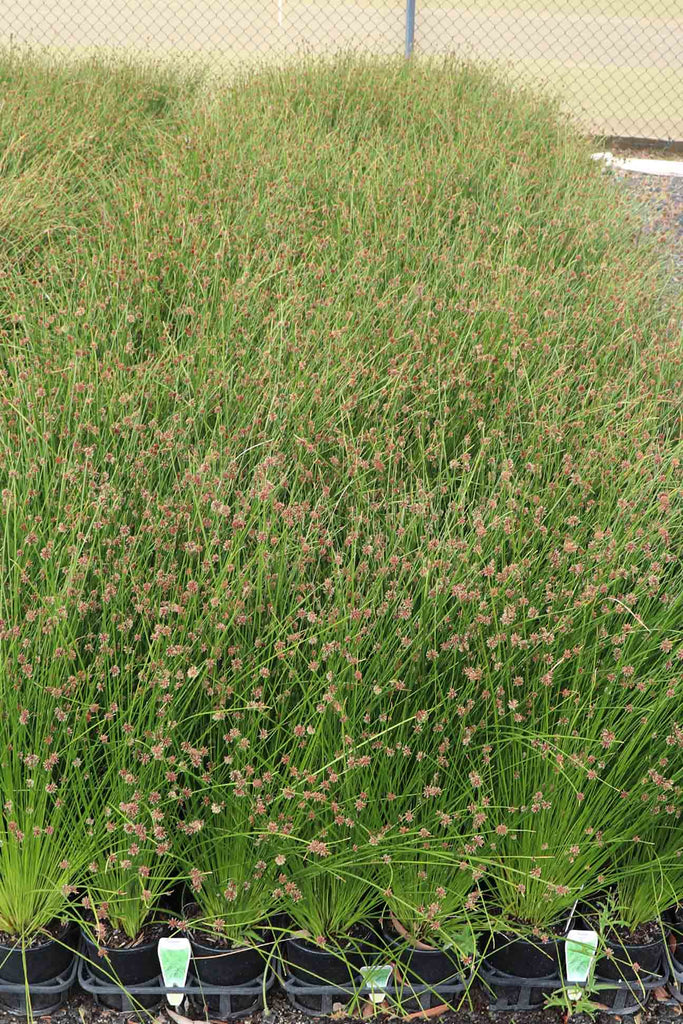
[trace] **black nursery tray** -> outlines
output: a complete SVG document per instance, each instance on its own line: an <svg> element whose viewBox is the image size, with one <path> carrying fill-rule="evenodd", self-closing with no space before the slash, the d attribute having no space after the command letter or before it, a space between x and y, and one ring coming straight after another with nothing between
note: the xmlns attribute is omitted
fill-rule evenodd
<svg viewBox="0 0 683 1024"><path fill-rule="evenodd" d="M483 964L479 971L479 978L492 998L489 1007L490 1011L517 1011L536 1010L543 1005L543 995L558 991L566 985L560 976L541 978L519 978ZM662 974L646 974L636 982L621 980L603 979L596 975L593 982L592 993L596 1001L604 1004L603 1012L610 1014L630 1015L639 1012L646 1005L651 991L668 983L670 971L665 961ZM570 987L580 988L585 986L570 983ZM605 1004L605 997L611 1000Z"/></svg>
<svg viewBox="0 0 683 1024"><path fill-rule="evenodd" d="M223 1020L243 1018L263 1008L263 995L273 987L275 980L274 974L262 975L245 985L219 986L206 984L193 975L188 976L186 985L182 987L168 987L164 985L161 975L148 983L130 986L125 989L113 982L105 981L93 974L85 960L81 959L78 968L78 980L81 988L92 995L96 1002L126 1012L139 1010L141 1006L148 1009L157 1004L168 994L181 994L207 1006L213 1013L218 1013Z"/></svg>
<svg viewBox="0 0 683 1024"><path fill-rule="evenodd" d="M302 1013L308 1016L327 1016L334 1013L335 1004L347 1004L352 998L369 999L372 993L380 991L366 984L360 975L356 980L356 984L340 985L310 984L287 973L279 981L291 1005ZM438 1005L449 1002L449 997L465 993L472 981L471 977L465 981L449 984L436 984L432 985L416 984L406 981L399 985L391 984L381 990L386 992L386 998L389 1003L400 1004L404 1010L426 1010Z"/></svg>
<svg viewBox="0 0 683 1024"><path fill-rule="evenodd" d="M674 1002L678 1004L683 1003L683 963L670 953L668 957L670 964L670 978L668 984L668 990Z"/></svg>
<svg viewBox="0 0 683 1024"><path fill-rule="evenodd" d="M0 982L0 1011L6 1013L22 1017L38 1015L48 1015L56 1011L62 1004L67 994L75 983L78 967L77 959L75 956L69 968L54 978L40 983L33 984ZM27 1007L27 992L31 1005Z"/></svg>

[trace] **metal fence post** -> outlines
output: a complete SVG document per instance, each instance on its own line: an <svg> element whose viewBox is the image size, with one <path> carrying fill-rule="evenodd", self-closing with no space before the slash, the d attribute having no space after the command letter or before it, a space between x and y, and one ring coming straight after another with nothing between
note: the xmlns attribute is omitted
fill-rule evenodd
<svg viewBox="0 0 683 1024"><path fill-rule="evenodd" d="M410 58L413 52L415 32L415 18L416 0L406 0L406 21L405 44L405 57Z"/></svg>

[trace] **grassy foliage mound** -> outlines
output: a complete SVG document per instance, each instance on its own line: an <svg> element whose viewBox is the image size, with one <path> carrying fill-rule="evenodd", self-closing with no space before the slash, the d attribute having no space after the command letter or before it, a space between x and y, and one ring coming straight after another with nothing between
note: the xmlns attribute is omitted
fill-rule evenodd
<svg viewBox="0 0 683 1024"><path fill-rule="evenodd" d="M480 912L482 874L487 876L487 913L543 927L577 898L629 880L648 878L643 912L652 916L653 863L659 907L683 897L676 833L682 777L681 348L654 250L638 244L630 211L552 103L470 65L340 61L265 72L211 89L198 75L99 63L52 67L6 55L0 62L0 482L3 518L0 576L1 769L0 930L23 935L58 917L75 888L133 935L173 878L188 878L212 928L243 930L283 906L315 938L339 934L385 899L413 935L435 934Z"/></svg>

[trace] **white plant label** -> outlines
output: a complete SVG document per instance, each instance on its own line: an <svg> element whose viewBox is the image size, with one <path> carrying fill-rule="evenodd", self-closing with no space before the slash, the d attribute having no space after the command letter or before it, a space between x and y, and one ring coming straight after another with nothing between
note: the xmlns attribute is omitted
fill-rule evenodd
<svg viewBox="0 0 683 1024"><path fill-rule="evenodd" d="M598 944L598 934L593 930L572 929L567 933L565 943L566 979L568 983L585 985L589 975L595 956ZM581 988L573 987L567 990L568 996L573 999L578 999L581 994Z"/></svg>
<svg viewBox="0 0 683 1024"><path fill-rule="evenodd" d="M366 986L371 990L369 996L370 1000L375 1004L379 1004L383 1002L385 998L388 985L393 969L391 965L372 965L359 968Z"/></svg>
<svg viewBox="0 0 683 1024"><path fill-rule="evenodd" d="M191 954L190 941L184 937L161 937L158 942L158 955L165 987L183 987L186 981ZM184 999L184 993L168 993L166 999L171 1006L179 1007Z"/></svg>

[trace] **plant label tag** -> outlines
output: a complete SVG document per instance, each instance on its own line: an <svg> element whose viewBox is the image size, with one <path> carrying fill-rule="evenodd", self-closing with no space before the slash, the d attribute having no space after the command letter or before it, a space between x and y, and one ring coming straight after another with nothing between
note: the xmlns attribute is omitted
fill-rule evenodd
<svg viewBox="0 0 683 1024"><path fill-rule="evenodd" d="M370 966L360 967L360 972L364 980L365 984L370 990L369 997L372 1002L376 1004L380 1004L384 1001L387 989L393 968L392 965L372 965Z"/></svg>
<svg viewBox="0 0 683 1024"><path fill-rule="evenodd" d="M565 941L566 981L571 983L584 985L587 981L595 956L598 944L598 934L593 930L572 929L567 933ZM568 996L573 999L580 998L581 989L574 987L567 990Z"/></svg>
<svg viewBox="0 0 683 1024"><path fill-rule="evenodd" d="M158 942L158 955L165 987L183 987L186 981L191 954L190 941L185 937L161 937ZM172 1006L179 1007L184 999L184 993L167 993L167 1001Z"/></svg>

